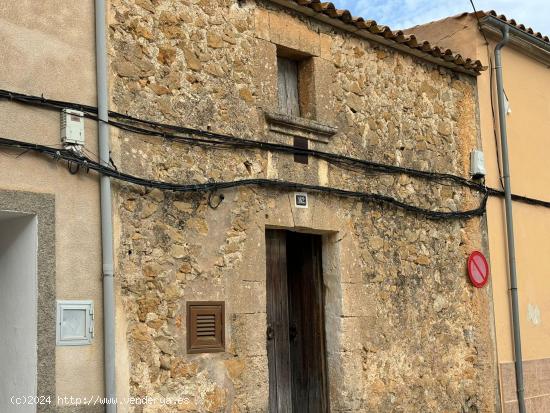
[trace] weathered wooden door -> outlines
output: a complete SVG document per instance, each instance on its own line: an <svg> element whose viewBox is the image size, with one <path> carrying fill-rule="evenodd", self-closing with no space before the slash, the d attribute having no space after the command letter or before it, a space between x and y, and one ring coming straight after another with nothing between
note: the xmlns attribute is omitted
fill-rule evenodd
<svg viewBox="0 0 550 413"><path fill-rule="evenodd" d="M266 334L267 340L269 379L269 410L271 412L292 412L289 327L288 310L287 269L286 244L286 231L268 230L266 234L267 296L267 330Z"/></svg>
<svg viewBox="0 0 550 413"><path fill-rule="evenodd" d="M266 234L267 264L267 340L270 387L269 403L271 413L323 413L328 412L324 327L324 293L322 275L321 238L315 235L297 233L279 230L267 230Z"/></svg>

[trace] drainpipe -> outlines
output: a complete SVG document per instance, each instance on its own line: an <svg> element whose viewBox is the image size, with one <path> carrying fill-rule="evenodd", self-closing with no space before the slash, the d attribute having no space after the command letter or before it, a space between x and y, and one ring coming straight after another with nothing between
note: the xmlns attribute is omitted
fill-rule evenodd
<svg viewBox="0 0 550 413"><path fill-rule="evenodd" d="M113 236L111 186L109 176L100 175L100 204L101 226L103 289L104 355L104 370L105 396L107 398L106 413L116 413L115 356L115 309L114 286ZM108 167L110 158L110 141L108 119L108 92L106 34L106 13L105 0L95 0L96 69L97 98L98 102L98 132L99 162Z"/></svg>
<svg viewBox="0 0 550 413"><path fill-rule="evenodd" d="M496 81L499 112L499 120L501 140L501 146L505 200L505 207L507 231L508 257L509 265L513 332L515 364L516 387L519 411L521 413L526 413L524 395L523 369L522 356L520 326L516 268L511 192L509 160L507 137L506 112L502 70L502 61L501 50L509 41L509 26L504 24L501 28L503 37L501 41L496 45L494 53L495 57Z"/></svg>

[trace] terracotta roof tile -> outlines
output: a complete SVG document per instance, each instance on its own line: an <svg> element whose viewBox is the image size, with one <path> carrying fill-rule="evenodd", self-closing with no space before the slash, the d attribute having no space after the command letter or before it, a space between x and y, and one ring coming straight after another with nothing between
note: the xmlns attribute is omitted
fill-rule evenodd
<svg viewBox="0 0 550 413"><path fill-rule="evenodd" d="M462 69L473 74L477 74L486 69L479 60L464 59L463 57L449 49L442 49L434 45L427 41L419 41L413 34L409 35L400 30L395 32L385 25L379 25L375 20L366 20L361 17L354 17L349 10L337 9L332 2L322 2L319 0L288 0L302 7L306 7L316 12L332 19L336 19L343 23L355 26L358 30L365 30L374 35L376 35L399 45L404 45L414 51L418 51L440 61L445 66L449 67L449 65Z"/></svg>
<svg viewBox="0 0 550 413"><path fill-rule="evenodd" d="M524 24L519 24L513 19L507 19L505 15L501 14L499 15L495 10L491 10L487 12L481 10L478 15L481 19L481 17L491 16L496 18L513 26L520 30L532 35L545 42L550 44L550 39L547 35L543 35L539 32L535 32L531 27L527 28Z"/></svg>

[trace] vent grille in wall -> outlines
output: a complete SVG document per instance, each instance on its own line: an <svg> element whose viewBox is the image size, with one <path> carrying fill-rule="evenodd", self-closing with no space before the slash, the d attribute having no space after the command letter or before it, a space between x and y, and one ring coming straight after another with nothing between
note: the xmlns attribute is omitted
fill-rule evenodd
<svg viewBox="0 0 550 413"><path fill-rule="evenodd" d="M197 322L197 336L202 337L216 337L216 316L212 314L210 315L204 314L206 315L197 315L196 324Z"/></svg>
<svg viewBox="0 0 550 413"><path fill-rule="evenodd" d="M187 302L187 352L191 354L198 353L221 352L225 351L224 322L224 302Z"/></svg>

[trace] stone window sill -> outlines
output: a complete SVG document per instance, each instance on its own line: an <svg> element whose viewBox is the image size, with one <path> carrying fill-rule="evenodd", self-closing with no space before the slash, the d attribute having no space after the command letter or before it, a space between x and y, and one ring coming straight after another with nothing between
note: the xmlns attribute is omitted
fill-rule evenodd
<svg viewBox="0 0 550 413"><path fill-rule="evenodd" d="M270 131L272 131L288 135L326 143L328 143L330 138L337 133L337 128L330 126L308 119L272 112L265 112L265 117Z"/></svg>

